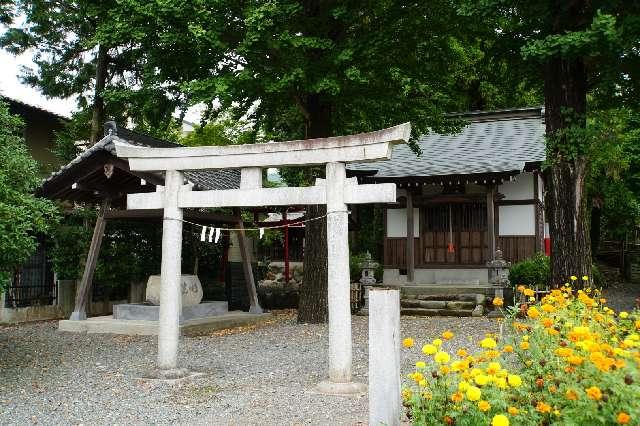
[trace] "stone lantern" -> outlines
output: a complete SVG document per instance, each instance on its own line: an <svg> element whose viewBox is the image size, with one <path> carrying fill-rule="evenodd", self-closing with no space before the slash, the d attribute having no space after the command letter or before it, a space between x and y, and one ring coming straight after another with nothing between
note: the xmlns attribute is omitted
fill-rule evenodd
<svg viewBox="0 0 640 426"><path fill-rule="evenodd" d="M367 251L365 255L364 260L357 265L361 268L361 277L359 281L364 289L364 306L360 309L360 314L364 315L368 315L369 291L371 287L377 285L375 277L375 271L378 267L379 263L373 261L370 253Z"/></svg>
<svg viewBox="0 0 640 426"><path fill-rule="evenodd" d="M495 296L498 297L503 298L504 293L503 289L509 285L508 272L511 265L508 261L504 260L501 249L497 249L493 260L487 262L486 264L489 270L489 283L495 287Z"/></svg>

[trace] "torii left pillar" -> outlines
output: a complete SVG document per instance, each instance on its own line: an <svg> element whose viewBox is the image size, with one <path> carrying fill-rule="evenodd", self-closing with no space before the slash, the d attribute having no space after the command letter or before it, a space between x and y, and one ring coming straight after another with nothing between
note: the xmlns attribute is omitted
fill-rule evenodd
<svg viewBox="0 0 640 426"><path fill-rule="evenodd" d="M168 170L165 173L164 202L161 271L161 281L158 332L158 368L166 374L177 369L177 356L180 330L179 321L181 310L181 290L180 286L181 276L182 228L183 210L178 205L178 198L180 189L183 183L183 175L180 171Z"/></svg>

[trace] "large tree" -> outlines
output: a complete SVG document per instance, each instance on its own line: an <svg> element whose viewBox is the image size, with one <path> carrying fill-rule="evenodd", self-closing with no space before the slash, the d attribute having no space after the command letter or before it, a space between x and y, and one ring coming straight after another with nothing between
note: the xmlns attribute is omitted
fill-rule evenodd
<svg viewBox="0 0 640 426"><path fill-rule="evenodd" d="M545 117L548 167L545 172L548 186L547 208L552 244L552 280L554 285L562 285L572 275L591 275L590 225L588 199L584 190L593 153L597 150L598 138L587 119L589 111L614 104L623 104L637 98L640 67L637 41L640 35L639 3L635 1L546 0L542 1L508 0L484 0L480 2L468 2L467 12L476 16L480 15L494 23L498 42L506 55L519 58L527 67L521 68L531 76L539 76L544 88Z"/></svg>
<svg viewBox="0 0 640 426"><path fill-rule="evenodd" d="M395 0L358 2L345 0L242 2L227 0L188 2L125 0L119 2L120 12L111 11L111 20L128 23L107 36L121 44L128 42L137 46L149 45L145 59L150 68L143 86L171 85L179 88L191 102L204 102L211 106L218 104L226 111L235 110L238 117L246 113L267 136L274 139L313 138L373 130L408 121L412 122L414 135L435 131L451 131L456 127L445 119L444 112L467 108L469 96L475 99L488 86L479 84L475 67L483 56L478 34L491 35L493 31L474 18L459 16L453 1L437 0L427 7L419 3ZM300 301L299 320L313 322L326 321L326 247L323 221L315 221L307 227L304 286ZM310 183L322 170L308 170L301 174ZM308 206L308 216L322 215L320 207ZM211 118L215 116L215 108L209 108Z"/></svg>
<svg viewBox="0 0 640 426"><path fill-rule="evenodd" d="M172 114L180 103L180 99L162 87L147 85L144 90L131 90L143 80L144 51L136 44L115 42L107 36L113 27L127 26L126 21L114 21L110 19L110 12L118 2L111 0L73 0L60 2L56 0L17 0L14 5L0 3L0 22L11 25L0 38L0 46L15 54L33 52L34 69L24 69L21 74L23 81L39 89L45 96L63 98L76 97L79 109L65 134L71 142L86 138L91 145L100 138L104 121L108 118L115 118L121 123L130 122L135 126L154 133L161 133L172 126Z"/></svg>

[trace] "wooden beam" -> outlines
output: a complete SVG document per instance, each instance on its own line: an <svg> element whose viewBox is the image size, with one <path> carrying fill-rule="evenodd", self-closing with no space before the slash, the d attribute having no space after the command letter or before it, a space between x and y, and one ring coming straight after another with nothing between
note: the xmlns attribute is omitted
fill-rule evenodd
<svg viewBox="0 0 640 426"><path fill-rule="evenodd" d="M146 210L111 210L105 213L105 219L157 219L159 220L163 218L163 209L148 209ZM183 214L185 219L205 222L210 223L222 223L235 224L237 221L237 217L220 213L204 212L189 210L185 210Z"/></svg>
<svg viewBox="0 0 640 426"><path fill-rule="evenodd" d="M496 248L495 210L495 201L494 203L496 189L496 185L490 185L486 197L487 218L488 236L488 251L489 249L488 258L489 261L494 260L495 256Z"/></svg>
<svg viewBox="0 0 640 426"><path fill-rule="evenodd" d="M111 199L105 198L102 202L96 221L92 238L82 278L76 292L75 306L70 318L72 320L86 320L87 316L86 312L89 301L88 299L100 250L106 224L105 214L109 208Z"/></svg>
<svg viewBox="0 0 640 426"><path fill-rule="evenodd" d="M187 170L285 166L324 164L334 162L372 161L391 158L392 145L407 142L412 128L408 122L394 127L373 132L353 135L316 139L299 140L295 141L237 145L175 148L149 148L133 146L115 136L114 141L118 157L128 158L131 170L153 171L164 170Z"/></svg>
<svg viewBox="0 0 640 426"><path fill-rule="evenodd" d="M407 228L406 251L407 277L407 283L413 283L415 278L415 261L414 246L415 248L414 239L414 223L413 200L413 195L411 191L407 190L406 199L406 208L407 218L406 222Z"/></svg>
<svg viewBox="0 0 640 426"><path fill-rule="evenodd" d="M249 312L258 314L263 312L258 300L256 287L251 264L251 256L245 234L243 221L240 216L240 209L235 209L237 220L237 226L240 231L236 231L238 235L239 247L241 255L244 275L247 288L247 292L250 304L250 308Z"/></svg>

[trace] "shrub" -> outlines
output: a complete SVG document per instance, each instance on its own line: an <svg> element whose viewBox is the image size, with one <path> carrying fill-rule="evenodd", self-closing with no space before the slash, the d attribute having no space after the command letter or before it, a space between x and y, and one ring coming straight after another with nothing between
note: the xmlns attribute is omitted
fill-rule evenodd
<svg viewBox="0 0 640 426"><path fill-rule="evenodd" d="M421 347L426 359L416 363L416 369L409 377L411 384L403 388L403 399L414 424L481 425L506 426L510 424L537 425L562 424L582 425L593 424L640 424L640 405L636 402L640 391L640 312L615 312L607 307L598 290L587 289L575 291L568 286L553 291L536 304L519 306L509 311L507 337L489 335L477 343L480 350L472 355L460 350L455 354L448 354L442 341L453 337L451 332L444 332L441 338ZM402 344L408 348L414 345L413 339L405 338ZM519 290L526 294L531 291L524 287Z"/></svg>
<svg viewBox="0 0 640 426"><path fill-rule="evenodd" d="M533 257L513 264L509 270L509 280L513 286L522 285L530 287L545 286L549 284L551 277L549 257L542 253L538 253Z"/></svg>

